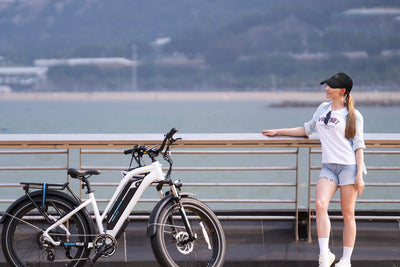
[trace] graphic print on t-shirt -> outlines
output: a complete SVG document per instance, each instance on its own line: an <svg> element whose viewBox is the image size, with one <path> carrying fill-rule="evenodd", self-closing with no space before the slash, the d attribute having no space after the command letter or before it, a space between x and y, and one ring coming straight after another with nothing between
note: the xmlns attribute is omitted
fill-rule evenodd
<svg viewBox="0 0 400 267"><path fill-rule="evenodd" d="M336 125L340 123L340 120L336 117L334 117L334 114L336 113L331 112L331 115L329 119L327 124L326 125L330 124L334 124ZM328 112L325 116L321 116L318 121L320 122L324 122L327 117Z"/></svg>

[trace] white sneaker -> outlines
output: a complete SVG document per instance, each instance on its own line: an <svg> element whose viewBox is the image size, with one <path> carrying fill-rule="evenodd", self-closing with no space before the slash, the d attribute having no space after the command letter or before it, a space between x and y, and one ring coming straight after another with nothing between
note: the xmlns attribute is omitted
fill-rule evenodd
<svg viewBox="0 0 400 267"><path fill-rule="evenodd" d="M326 255L319 255L319 267L330 267L334 261L335 260L335 256L332 252L328 251L330 252ZM344 264L343 266L345 266Z"/></svg>
<svg viewBox="0 0 400 267"><path fill-rule="evenodd" d="M350 261L346 260L343 259L343 258L334 266L337 267L351 267L351 265Z"/></svg>

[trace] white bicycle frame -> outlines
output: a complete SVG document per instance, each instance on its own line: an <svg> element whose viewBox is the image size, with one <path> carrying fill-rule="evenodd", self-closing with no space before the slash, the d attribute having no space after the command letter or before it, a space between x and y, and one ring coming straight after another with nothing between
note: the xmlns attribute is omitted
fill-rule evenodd
<svg viewBox="0 0 400 267"><path fill-rule="evenodd" d="M99 234L108 234L115 237L142 195L149 185L155 182L159 182L165 179L160 162L156 161L150 165L142 167L136 168L126 173L117 188L102 214L100 214L96 200L93 192L89 192L89 198L80 205L45 230L43 234L43 237L54 246L59 246L61 242L53 240L49 234L50 231L58 227L60 227L66 231L68 236L70 234L67 229L63 224L79 211L91 204L92 206ZM111 207L124 187L128 182L131 179L135 176L148 173L140 184L131 200L129 202L124 211L113 228L113 229L104 231L103 221ZM133 182L130 188L135 186Z"/></svg>

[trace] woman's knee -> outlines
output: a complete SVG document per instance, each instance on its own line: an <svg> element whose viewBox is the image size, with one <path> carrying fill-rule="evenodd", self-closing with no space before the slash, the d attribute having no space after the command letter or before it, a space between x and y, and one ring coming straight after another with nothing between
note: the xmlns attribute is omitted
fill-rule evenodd
<svg viewBox="0 0 400 267"><path fill-rule="evenodd" d="M342 214L344 222L347 223L345 222L349 222L351 223L355 221L355 214L354 210L342 210Z"/></svg>
<svg viewBox="0 0 400 267"><path fill-rule="evenodd" d="M315 201L315 205L317 213L327 213L329 204L329 202L325 200L321 199L316 199Z"/></svg>

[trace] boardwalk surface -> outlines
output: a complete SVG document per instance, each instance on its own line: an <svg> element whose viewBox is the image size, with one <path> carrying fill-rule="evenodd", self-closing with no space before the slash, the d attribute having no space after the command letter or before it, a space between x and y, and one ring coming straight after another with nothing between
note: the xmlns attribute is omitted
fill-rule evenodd
<svg viewBox="0 0 400 267"><path fill-rule="evenodd" d="M296 242L294 238L293 221L267 220L231 220L222 222L226 233L227 247L226 266L317 266L318 245L316 236L315 221L313 221L312 236L312 242ZM391 267L400 265L400 240L399 221L358 221L357 243L353 255L352 267L363 266L384 266ZM149 240L146 236L146 221L137 221L128 226L125 241L122 236L119 241L117 254L108 259L101 259L96 266L157 266L151 248ZM341 230L343 224L339 221L332 221L332 227L331 250L340 258L342 253L341 248L342 237ZM0 267L6 266L4 255L0 254ZM126 262L125 259L125 247L126 249Z"/></svg>

